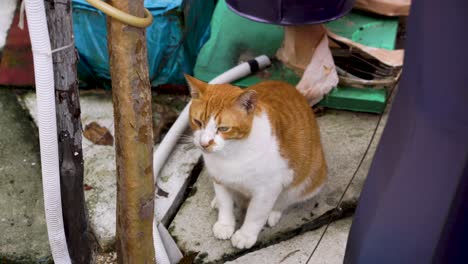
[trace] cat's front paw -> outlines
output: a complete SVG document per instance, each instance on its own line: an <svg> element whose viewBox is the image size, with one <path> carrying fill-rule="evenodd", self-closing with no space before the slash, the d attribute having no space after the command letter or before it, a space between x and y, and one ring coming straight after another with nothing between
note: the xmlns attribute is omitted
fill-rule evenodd
<svg viewBox="0 0 468 264"><path fill-rule="evenodd" d="M213 233L216 238L221 239L230 239L232 235L234 232L235 227L234 224L228 224L217 221L213 226Z"/></svg>
<svg viewBox="0 0 468 264"><path fill-rule="evenodd" d="M268 226L273 227L278 223L282 215L282 212L278 211L271 211L269 215L268 220L267 219Z"/></svg>
<svg viewBox="0 0 468 264"><path fill-rule="evenodd" d="M232 237L231 241L233 246L239 249L247 249L252 247L255 243L257 239L257 236L246 233L241 230L237 230Z"/></svg>
<svg viewBox="0 0 468 264"><path fill-rule="evenodd" d="M211 209L218 209L218 205L217 202L216 197L214 197L210 204Z"/></svg>

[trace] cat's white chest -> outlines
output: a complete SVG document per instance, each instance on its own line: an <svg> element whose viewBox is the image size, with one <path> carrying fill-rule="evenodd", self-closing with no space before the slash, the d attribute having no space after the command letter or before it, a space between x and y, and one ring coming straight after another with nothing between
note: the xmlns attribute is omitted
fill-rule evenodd
<svg viewBox="0 0 468 264"><path fill-rule="evenodd" d="M260 189L276 187L280 185L285 186L291 182L293 177L293 172L288 166L287 161L281 156L278 142L272 133L271 125L265 113L254 118L252 129L248 137L243 140L234 140L226 144L224 152L218 153L214 153L204 154L204 159L208 172L216 181L229 188L231 188L247 195Z"/></svg>

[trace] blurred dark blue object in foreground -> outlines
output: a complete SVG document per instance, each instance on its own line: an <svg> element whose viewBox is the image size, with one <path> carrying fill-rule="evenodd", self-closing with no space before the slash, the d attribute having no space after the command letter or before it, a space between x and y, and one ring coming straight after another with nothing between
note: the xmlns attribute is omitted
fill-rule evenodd
<svg viewBox="0 0 468 264"><path fill-rule="evenodd" d="M227 6L240 15L255 21L273 24L287 25L310 24L315 24L322 23L340 18L349 12L353 7L355 0L226 0Z"/></svg>
<svg viewBox="0 0 468 264"><path fill-rule="evenodd" d="M364 187L348 240L344 264L354 264L459 263L468 263L468 172L468 75L466 69L468 41L466 30L468 23L467 2L462 0L441 1L427 0L425 1L414 1L409 18L404 70L402 80L387 124Z"/></svg>

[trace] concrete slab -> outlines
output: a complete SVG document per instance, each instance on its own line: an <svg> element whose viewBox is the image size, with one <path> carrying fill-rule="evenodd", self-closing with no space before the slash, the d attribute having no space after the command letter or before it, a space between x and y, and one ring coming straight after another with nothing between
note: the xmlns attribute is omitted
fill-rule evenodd
<svg viewBox="0 0 468 264"><path fill-rule="evenodd" d="M247 264L251 263L260 264L273 264L277 263L286 264L303 264L307 263L322 264L338 264L343 262L347 241L352 222L352 217L348 217L331 223L326 231L325 226L313 231L307 232L291 239L247 254L227 263L232 264ZM370 146L369 153L365 158L361 167L357 173L345 196L345 200L353 199L354 194L362 189L364 182L381 135L387 121L389 108L387 108L384 114L377 130L375 139ZM314 254L311 256L313 248L319 243ZM319 240L324 231L325 233L321 241ZM392 97L389 102L391 104L394 98Z"/></svg>
<svg viewBox="0 0 468 264"><path fill-rule="evenodd" d="M310 257L315 246L319 241L320 237L324 231L325 226L313 231L307 232L291 239L265 248L248 254L233 261L226 262L226 264L303 264L307 263L307 260L311 257L309 263L318 264L338 264L343 263L344 255L348 236L352 221L350 217L332 223L328 228L315 253Z"/></svg>
<svg viewBox="0 0 468 264"><path fill-rule="evenodd" d="M332 210L336 205L352 176L369 143L372 134L376 127L379 117L378 115L329 110L326 114L318 118L325 152L329 167L329 181L321 194L314 200L290 208L275 228L264 228L260 235L257 243L251 250L239 250L232 247L230 241L221 241L214 238L211 230L216 218L216 212L210 209L210 203L213 197L213 190L206 173L203 172L195 186L197 192L184 203L171 225L170 230L181 248L186 253L194 252L198 254L195 263L222 263L258 249L289 239L296 235L318 228L328 222L329 217L343 217L354 211L363 184L374 152L373 147L347 193L343 204L344 214L339 216L332 214ZM236 219L241 219L238 211Z"/></svg>
<svg viewBox="0 0 468 264"><path fill-rule="evenodd" d="M0 263L51 263L51 256L48 241L43 204L41 170L40 171L39 141L37 135L37 130L26 111L20 106L13 91L2 87L0 91L0 210Z"/></svg>
<svg viewBox="0 0 468 264"><path fill-rule="evenodd" d="M113 146L97 145L83 137L84 169L85 196L90 226L103 252L112 250L115 242L116 204L116 189L115 152ZM166 193L156 196L157 207L155 215L157 219L165 223L172 218L180 204L191 172L200 159L200 152L189 144L182 143L177 146L162 170L160 176L159 187ZM88 93L84 92L80 96L82 127L92 122L96 122L109 130L110 134L114 136L113 108L110 93ZM186 102L184 98L165 95L156 97L154 103L160 105L171 108L175 112L180 111L184 106ZM24 102L36 121L36 106L34 93L29 93L23 97ZM161 114L154 114L156 119L160 118Z"/></svg>
<svg viewBox="0 0 468 264"><path fill-rule="evenodd" d="M17 0L2 0L0 3L0 50L2 50L5 44L6 39L8 31L11 25L16 7L17 5Z"/></svg>

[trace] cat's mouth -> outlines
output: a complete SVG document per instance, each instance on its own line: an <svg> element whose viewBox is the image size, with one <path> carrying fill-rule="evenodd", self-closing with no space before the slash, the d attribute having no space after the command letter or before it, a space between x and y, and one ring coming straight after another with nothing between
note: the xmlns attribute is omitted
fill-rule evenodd
<svg viewBox="0 0 468 264"><path fill-rule="evenodd" d="M209 147L204 147L200 145L198 145L198 147L203 153L208 154L216 152L215 146L213 145L207 146Z"/></svg>
<svg viewBox="0 0 468 264"><path fill-rule="evenodd" d="M212 148L207 149L207 148L200 147L199 149L204 153L206 154L213 153L214 152Z"/></svg>

